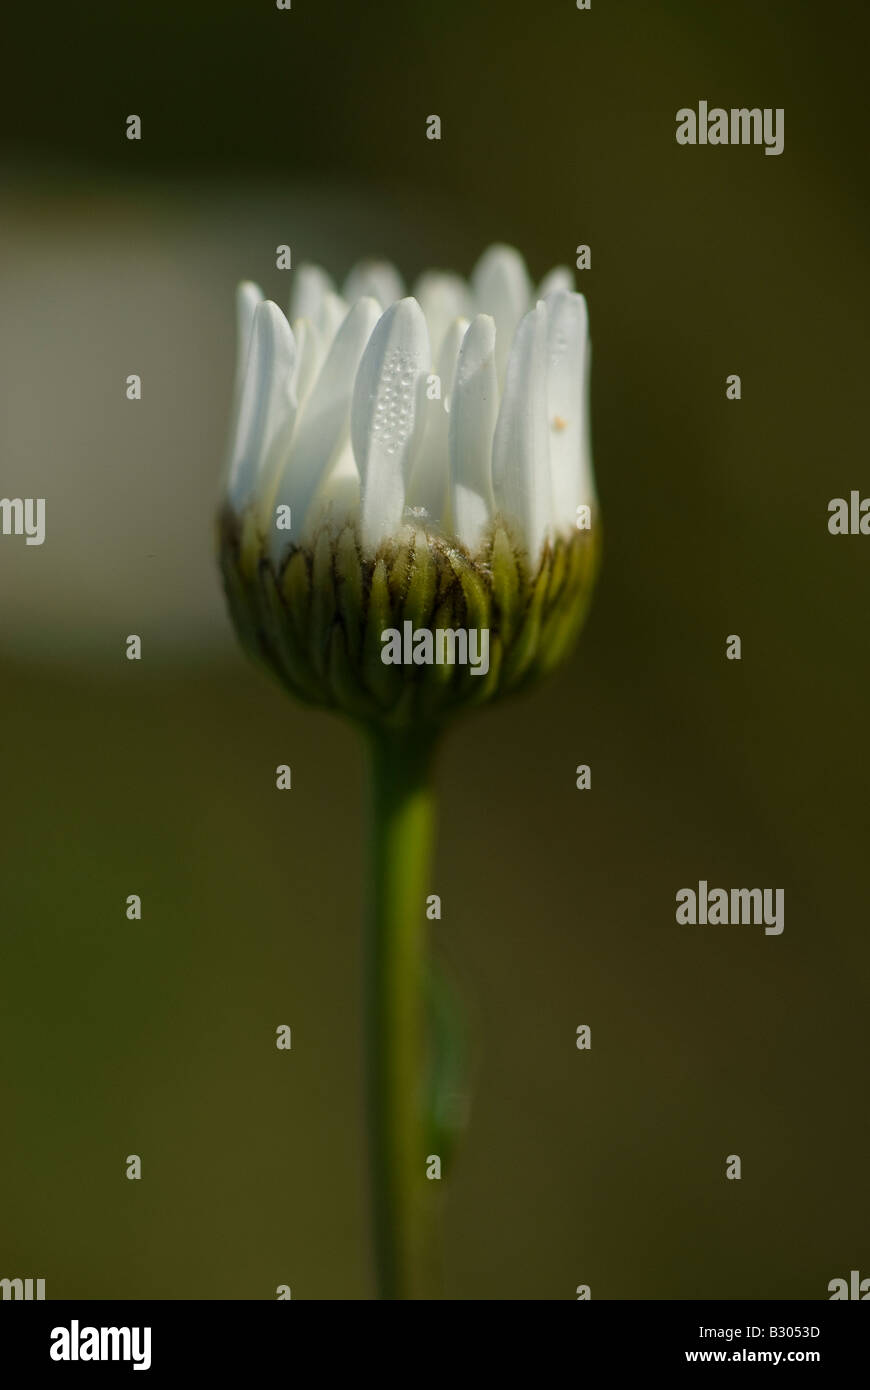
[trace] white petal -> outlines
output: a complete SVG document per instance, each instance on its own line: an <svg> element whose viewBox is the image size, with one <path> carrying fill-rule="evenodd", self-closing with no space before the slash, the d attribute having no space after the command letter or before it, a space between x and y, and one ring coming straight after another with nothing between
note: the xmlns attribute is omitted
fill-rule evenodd
<svg viewBox="0 0 870 1390"><path fill-rule="evenodd" d="M471 281L474 294L476 311L492 315L496 325L496 364L500 383L504 380L505 367L516 328L521 318L529 309L532 303L532 286L522 257L514 248L497 245L489 248L480 259L472 273Z"/></svg>
<svg viewBox="0 0 870 1390"><path fill-rule="evenodd" d="M296 402L292 380L295 366L296 346L293 334L283 312L272 301L262 301L254 311L250 348L241 396L238 421L231 459L228 494L232 504L238 511L252 498L259 485L267 456L279 432L284 437L292 430L296 411Z"/></svg>
<svg viewBox="0 0 870 1390"><path fill-rule="evenodd" d="M298 403L300 412L325 362L339 328L347 316L347 306L342 298L328 290L320 300L316 320L301 319L293 321L293 327L297 340L298 349L296 382Z"/></svg>
<svg viewBox="0 0 870 1390"><path fill-rule="evenodd" d="M263 293L259 286L249 280L239 284L236 297L237 347L236 372L236 389L240 394L248 359L254 315L258 304L263 301Z"/></svg>
<svg viewBox="0 0 870 1390"><path fill-rule="evenodd" d="M318 493L349 437L351 400L358 367L366 344L379 317L379 307L373 299L363 298L351 309L338 332L297 426L289 459L284 463L271 504L270 544L273 557L277 560L287 541L287 531L274 527L275 509L279 504L291 507L291 536L297 540L304 535Z"/></svg>
<svg viewBox="0 0 870 1390"><path fill-rule="evenodd" d="M406 488L421 427L421 398L425 402L425 377L429 362L429 345L425 317L416 301L408 297L393 304L379 320L368 342L358 370L351 411L351 440L361 479L361 530L363 546L370 551L401 528Z"/></svg>
<svg viewBox="0 0 870 1390"><path fill-rule="evenodd" d="M316 331L310 321L306 319L293 320L292 327L297 345L297 355L293 381L299 411L301 415L306 400L315 382L321 363L320 347Z"/></svg>
<svg viewBox="0 0 870 1390"><path fill-rule="evenodd" d="M439 272L425 272L416 282L413 293L420 304L427 321L433 361L440 361L440 351L450 326L458 318L470 319L473 311L471 295L468 286L460 276Z"/></svg>
<svg viewBox="0 0 870 1390"><path fill-rule="evenodd" d="M319 318L322 303L326 295L332 292L334 288L331 277L319 266L312 264L301 264L292 274L292 281L288 317L291 323L300 318L304 318L316 324Z"/></svg>
<svg viewBox="0 0 870 1390"><path fill-rule="evenodd" d="M246 281L238 285L236 295L236 361L230 426L223 473L223 492L227 491L229 484L238 434L241 400L250 349L251 333L254 315L258 303L262 302L263 296L259 287L252 282Z"/></svg>
<svg viewBox="0 0 870 1390"><path fill-rule="evenodd" d="M483 530L493 516L494 504L492 485L492 445L499 404L498 384L494 353L496 337L495 323L488 315L479 315L472 322L463 340L458 359L449 412L449 451L452 495L452 522L457 537L471 552L477 548Z"/></svg>
<svg viewBox="0 0 870 1390"><path fill-rule="evenodd" d="M349 438L340 451L333 466L318 492L309 514L309 526L314 527L322 520L337 529L349 521L355 521L359 518L360 498L360 479Z"/></svg>
<svg viewBox="0 0 870 1390"><path fill-rule="evenodd" d="M552 269L542 280L537 292L537 299L545 299L550 295L559 291L573 292L575 288L575 282L573 272L567 266L559 266Z"/></svg>
<svg viewBox="0 0 870 1390"><path fill-rule="evenodd" d="M405 292L402 280L395 268L387 262L369 260L360 262L351 269L343 287L343 297L349 304L364 296L374 297L384 310L403 297Z"/></svg>
<svg viewBox="0 0 870 1390"><path fill-rule="evenodd" d="M588 337L587 309L583 295L558 291L547 300L548 329L547 409L550 435L550 459L555 523L564 529L575 524L577 507L591 500L586 496L585 461L585 398L587 375L586 361Z"/></svg>
<svg viewBox="0 0 870 1390"><path fill-rule="evenodd" d="M440 399L428 399L428 380L425 400L425 427L406 493L406 505L420 512L420 519L445 531L451 524L449 505L449 451L448 434L450 417L448 413L460 348L468 326L468 319L458 318L451 325L444 340L438 362L438 374L440 381Z"/></svg>
<svg viewBox="0 0 870 1390"><path fill-rule="evenodd" d="M521 320L509 357L502 400L493 441L493 490L498 511L517 526L534 565L549 530L552 516L547 407L547 305L542 301Z"/></svg>
<svg viewBox="0 0 870 1390"><path fill-rule="evenodd" d="M329 292L322 299L318 315L314 322L318 335L322 356L324 361L338 331L347 316L348 305L343 298L336 294Z"/></svg>
<svg viewBox="0 0 870 1390"><path fill-rule="evenodd" d="M597 492L594 475L591 439L591 420L590 387L592 350L591 343L587 340L585 356L585 367L582 391L582 407L583 423L581 457L581 479L580 484L581 500L590 506L594 513L597 503Z"/></svg>

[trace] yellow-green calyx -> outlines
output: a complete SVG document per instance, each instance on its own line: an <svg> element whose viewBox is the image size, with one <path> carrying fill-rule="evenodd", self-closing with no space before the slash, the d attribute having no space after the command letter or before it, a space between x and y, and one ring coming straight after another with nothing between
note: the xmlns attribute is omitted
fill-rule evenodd
<svg viewBox="0 0 870 1390"><path fill-rule="evenodd" d="M360 722L396 728L440 723L454 711L523 689L553 669L567 653L582 626L594 582L599 550L597 529L576 530L545 545L533 570L525 549L512 538L507 526L495 520L474 557L437 533L418 528L406 531L402 540L386 541L370 559L363 551L355 524L336 530L324 525L307 546L291 546L277 568L250 512L242 519L225 507L219 521L221 569L233 620L247 652L266 665L289 691L310 704L339 711ZM450 633L485 633L486 662L425 661L423 632L432 634L428 650L456 656L459 650ZM390 631L402 636L406 658L410 633L416 636L417 661L385 662Z"/></svg>

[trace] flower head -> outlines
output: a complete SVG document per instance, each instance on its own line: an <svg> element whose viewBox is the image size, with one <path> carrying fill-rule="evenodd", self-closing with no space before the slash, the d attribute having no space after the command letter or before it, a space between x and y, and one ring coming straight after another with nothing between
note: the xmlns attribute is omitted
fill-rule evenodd
<svg viewBox="0 0 870 1390"><path fill-rule="evenodd" d="M220 525L222 569L233 615L243 640L297 695L369 721L403 724L418 718L440 719L450 708L522 685L557 662L578 630L588 601L597 557L597 508L590 454L588 404L589 349L586 305L567 270L553 270L535 293L518 252L494 246L482 256L468 284L455 275L427 272L408 298L392 266L368 262L352 270L339 297L324 270L306 265L295 271L289 318L250 282L238 292L239 348L234 422ZM384 664L384 634L411 623L415 633L485 629L489 654L486 672Z"/></svg>

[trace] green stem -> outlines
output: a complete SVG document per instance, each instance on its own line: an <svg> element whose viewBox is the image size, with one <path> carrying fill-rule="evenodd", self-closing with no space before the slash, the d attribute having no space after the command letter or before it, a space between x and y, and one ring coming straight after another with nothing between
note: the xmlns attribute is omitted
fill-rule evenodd
<svg viewBox="0 0 870 1390"><path fill-rule="evenodd" d="M370 740L371 813L370 878L366 951L367 1098L377 1291L381 1299L425 1298L431 1260L431 1193L426 1190L440 1185L426 1181L426 1133L423 1096L425 1055L424 991L426 907L435 819L431 772L436 736L429 732L373 731Z"/></svg>

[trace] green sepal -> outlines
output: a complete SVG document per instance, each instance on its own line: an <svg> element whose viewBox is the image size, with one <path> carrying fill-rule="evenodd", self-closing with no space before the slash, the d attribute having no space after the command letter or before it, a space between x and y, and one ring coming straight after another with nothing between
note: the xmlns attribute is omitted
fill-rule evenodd
<svg viewBox="0 0 870 1390"><path fill-rule="evenodd" d="M315 542L311 581L311 607L309 625L309 650L314 668L322 678L326 678L330 635L336 612L336 596L332 570L333 552L331 537L327 529L322 529Z"/></svg>
<svg viewBox="0 0 870 1390"><path fill-rule="evenodd" d="M376 561L372 576L368 599L368 611L365 631L362 664L362 674L367 686L374 694L380 707L386 710L391 709L401 694L402 683L401 674L402 667L384 664L382 657L383 646L382 633L389 628L397 626L393 609L385 559L381 558Z"/></svg>

